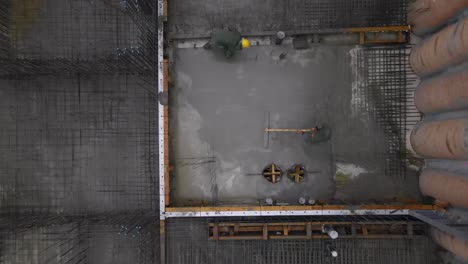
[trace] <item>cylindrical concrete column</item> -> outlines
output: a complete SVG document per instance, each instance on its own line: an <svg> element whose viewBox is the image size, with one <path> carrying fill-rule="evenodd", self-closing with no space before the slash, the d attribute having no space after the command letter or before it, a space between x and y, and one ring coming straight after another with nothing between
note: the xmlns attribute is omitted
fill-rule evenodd
<svg viewBox="0 0 468 264"><path fill-rule="evenodd" d="M442 75L435 78L428 79L420 83L415 92L415 104L420 111L424 113L434 113L448 111L459 110L468 108L468 70L464 70Z"/></svg>
<svg viewBox="0 0 468 264"><path fill-rule="evenodd" d="M413 48L410 57L410 62L412 67L416 74L423 76L440 71L450 66L459 64L468 58L468 18L465 18L457 23L447 27L441 31L435 34L418 45L417 47Z"/></svg>
<svg viewBox="0 0 468 264"><path fill-rule="evenodd" d="M468 241L457 238L451 235L449 235L444 232L440 230L435 228L431 228L431 236L436 243L447 250L460 257L466 261L468 261Z"/></svg>
<svg viewBox="0 0 468 264"><path fill-rule="evenodd" d="M452 206L468 208L468 177L461 176L450 174L449 173L431 169L425 169L421 174L419 180L420 189L423 194L430 196L442 202L447 202Z"/></svg>
<svg viewBox="0 0 468 264"><path fill-rule="evenodd" d="M468 0L453 0L449 1L445 0L416 0L409 6L408 13L408 22L412 27L414 33L418 35L422 35L435 30L447 23L449 19L455 16L466 8L468 7Z"/></svg>
<svg viewBox="0 0 468 264"><path fill-rule="evenodd" d="M414 151L420 156L426 158L462 160L468 158L468 152L465 141L467 137L467 128L468 120L464 119L453 119L455 120L450 120L427 122L420 122L413 130L410 137L410 141Z"/></svg>

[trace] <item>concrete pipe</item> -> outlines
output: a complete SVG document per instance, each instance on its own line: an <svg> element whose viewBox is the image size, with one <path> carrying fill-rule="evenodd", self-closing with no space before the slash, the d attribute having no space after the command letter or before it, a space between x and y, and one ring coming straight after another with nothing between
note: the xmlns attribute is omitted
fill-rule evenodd
<svg viewBox="0 0 468 264"><path fill-rule="evenodd" d="M448 203L453 206L459 207L468 208L468 177L455 175L449 173L431 169L425 169L421 174L419 178L419 183L421 192L425 195L433 197L441 202Z"/></svg>
<svg viewBox="0 0 468 264"><path fill-rule="evenodd" d="M468 58L468 18L465 18L457 23L449 26L424 41L411 50L410 61L412 67L416 74L423 76L440 71L450 66L459 64Z"/></svg>
<svg viewBox="0 0 468 264"><path fill-rule="evenodd" d="M413 33L420 36L436 30L448 22L448 20L454 17L468 7L468 0L453 0L449 1L445 0L416 0L409 6L408 13L408 22L412 27Z"/></svg>
<svg viewBox="0 0 468 264"><path fill-rule="evenodd" d="M468 108L468 69L465 70L443 75L436 78L428 79L422 82L417 88L415 94L415 104L420 111L424 113L435 113L439 112L466 109Z"/></svg>
<svg viewBox="0 0 468 264"><path fill-rule="evenodd" d="M411 133L410 141L414 151L420 156L425 158L461 160L468 159L468 150L465 143L465 137L467 137L468 139L467 128L468 119L453 119L455 120L450 120L427 122L421 122L417 125L415 127Z"/></svg>
<svg viewBox="0 0 468 264"><path fill-rule="evenodd" d="M458 256L466 261L468 261L468 241L457 238L444 232L440 230L435 228L431 228L431 236L434 241L442 247L454 254Z"/></svg>
<svg viewBox="0 0 468 264"><path fill-rule="evenodd" d="M326 234L332 239L337 239L339 235L337 231L331 226L327 225L323 225L322 228L322 232Z"/></svg>

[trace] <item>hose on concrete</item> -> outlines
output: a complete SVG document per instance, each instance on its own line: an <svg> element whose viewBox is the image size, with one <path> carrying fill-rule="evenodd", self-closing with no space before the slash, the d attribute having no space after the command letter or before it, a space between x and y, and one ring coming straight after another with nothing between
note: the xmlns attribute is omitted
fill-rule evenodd
<svg viewBox="0 0 468 264"><path fill-rule="evenodd" d="M468 17L456 23L449 26L424 41L412 50L410 57L410 62L413 69L418 76L426 76L430 74L438 72L448 67L460 64L468 58Z"/></svg>
<svg viewBox="0 0 468 264"><path fill-rule="evenodd" d="M412 26L413 32L417 35L421 36L427 33L436 31L437 29L446 24L448 20L454 17L467 7L468 9L468 0L453 0L449 1L445 0L416 0L410 4L408 11L408 23Z"/></svg>

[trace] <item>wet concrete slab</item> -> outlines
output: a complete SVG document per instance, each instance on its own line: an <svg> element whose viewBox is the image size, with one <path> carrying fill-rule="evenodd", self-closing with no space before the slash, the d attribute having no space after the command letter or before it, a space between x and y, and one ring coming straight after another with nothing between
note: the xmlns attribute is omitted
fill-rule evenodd
<svg viewBox="0 0 468 264"><path fill-rule="evenodd" d="M238 53L232 60L227 60L220 54L202 49L176 49L173 62L172 73L174 84L170 96L171 161L174 167L172 174L172 192L174 205L214 204L259 204L270 198L282 203L297 204L300 197L325 200L338 199L355 202L372 199L385 199L395 197L404 180L397 180L385 175L385 141L381 130L363 106L361 91L357 90L356 83L360 81L355 69L354 47L340 46L315 46L306 50L295 50L290 46L258 46ZM302 135L291 133L270 133L268 147L265 143L265 129L268 125L272 128L309 128L325 123L332 128L332 141L319 144L310 144L308 134ZM259 175L264 167L273 162L285 171L295 164L302 164L308 172L302 183L295 183L284 176L278 184L272 184ZM336 175L347 178L341 184L337 193Z"/></svg>

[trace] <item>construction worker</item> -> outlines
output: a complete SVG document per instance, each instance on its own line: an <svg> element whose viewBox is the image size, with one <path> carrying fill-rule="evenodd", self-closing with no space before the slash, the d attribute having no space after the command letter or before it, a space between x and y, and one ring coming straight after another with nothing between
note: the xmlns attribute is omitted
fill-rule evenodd
<svg viewBox="0 0 468 264"><path fill-rule="evenodd" d="M329 141L331 138L331 129L325 124L320 127L316 127L311 129L311 143L320 143Z"/></svg>
<svg viewBox="0 0 468 264"><path fill-rule="evenodd" d="M225 57L229 59L234 55L236 51L243 49L249 48L250 44L249 40L241 37L240 33L236 31L226 30L220 30L218 31L212 32L210 41L206 44L204 46L205 49L218 48L222 48L224 51Z"/></svg>

